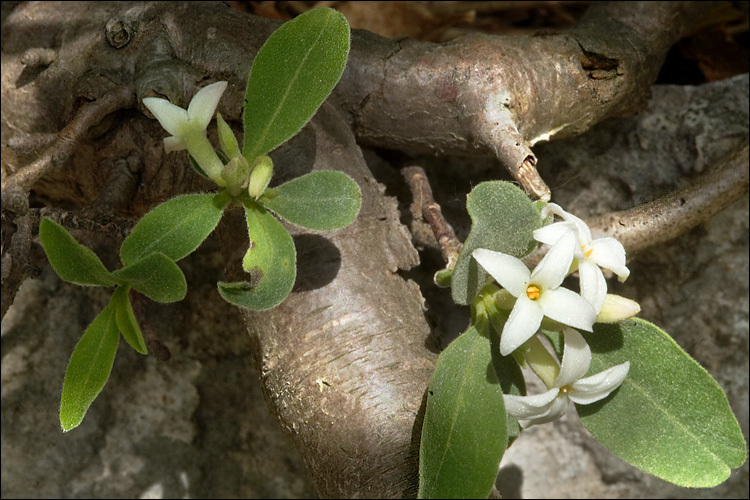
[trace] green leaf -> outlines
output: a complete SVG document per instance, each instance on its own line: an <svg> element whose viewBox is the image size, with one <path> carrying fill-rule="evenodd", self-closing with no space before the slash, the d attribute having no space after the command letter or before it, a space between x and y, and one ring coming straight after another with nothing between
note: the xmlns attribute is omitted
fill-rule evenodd
<svg viewBox="0 0 750 500"><path fill-rule="evenodd" d="M508 367L502 365L512 361L510 357L502 358L496 350L494 355L489 339L481 334L472 326L454 341L440 354L429 388L424 422L421 435L419 498L487 498L497 476L499 464L507 445L507 421L501 385L497 373L503 373L500 378L507 378Z"/></svg>
<svg viewBox="0 0 750 500"><path fill-rule="evenodd" d="M709 373L679 347L667 333L647 321L632 319L615 325L595 324L593 333L582 333L592 349L591 374L629 360L631 364L629 374L618 391L601 401L590 405L576 405L583 424L597 440L620 458L644 471L680 486L709 488L719 484L729 477L731 469L741 466L746 459L747 447L738 423L721 388Z"/></svg>
<svg viewBox="0 0 750 500"><path fill-rule="evenodd" d="M113 286L117 283L98 257L89 249L79 244L71 234L62 226L46 217L40 222L39 231L40 241L52 267L62 280L78 285L101 286Z"/></svg>
<svg viewBox="0 0 750 500"><path fill-rule="evenodd" d="M493 284L486 287L474 301L473 324L483 323L487 324L487 328L492 330L490 336L493 359L496 363L498 376L504 393L520 396L526 396L525 379L515 356L501 357L499 348L501 334L508 319L510 311L498 309L495 299L497 286ZM521 435L521 427L517 420L508 414L507 421L508 447Z"/></svg>
<svg viewBox="0 0 750 500"><path fill-rule="evenodd" d="M70 359L64 378L61 400L60 413L60 422L64 432L72 430L81 423L90 405L101 391L110 374L118 345L119 335L116 319L116 304L111 300L107 307L97 316L78 342Z"/></svg>
<svg viewBox="0 0 750 500"><path fill-rule="evenodd" d="M218 286L221 296L230 303L242 307L255 310L264 310L275 306L282 302L292 290L296 277L296 250L290 234L276 218L255 202L245 201L245 209L250 241L250 247L243 260L243 268L251 275L251 281L234 283L219 282Z"/></svg>
<svg viewBox="0 0 750 500"><path fill-rule="evenodd" d="M537 245L533 238L533 231L541 226L539 212L523 191L511 183L500 181L483 182L475 187L467 197L467 210L472 220L472 228L459 255L452 278L452 295L455 302L467 306L486 283L488 275L470 255L476 248L484 248L521 258L529 254Z"/></svg>
<svg viewBox="0 0 750 500"><path fill-rule="evenodd" d="M147 354L147 348L141 331L135 316L129 296L129 286L118 286L115 291L112 300L115 304L116 310L116 318L117 326L125 339L135 350L142 354Z"/></svg>
<svg viewBox="0 0 750 500"><path fill-rule="evenodd" d="M296 134L307 123L331 92L341 77L347 61L350 43L350 31L348 23L341 13L327 8L311 10L284 24L269 37L254 60L247 86L244 113L244 144L243 153L250 163L256 157L266 154Z"/></svg>
<svg viewBox="0 0 750 500"><path fill-rule="evenodd" d="M182 300L186 296L187 286L185 277L178 265L171 259L162 253L153 253L114 272L113 276L126 282L133 288L156 302L168 303Z"/></svg>
<svg viewBox="0 0 750 500"><path fill-rule="evenodd" d="M292 223L309 229L325 231L345 227L355 219L361 206L361 196L359 186L347 175L341 172L324 170L312 172L287 182L276 188L271 196L261 198L261 203L281 217Z"/></svg>
<svg viewBox="0 0 750 500"><path fill-rule="evenodd" d="M160 252L177 262L195 250L217 226L223 211L232 199L226 192L215 194L190 194L176 197L157 206L139 221L131 233L124 241L120 251L122 261L126 266L150 254Z"/></svg>

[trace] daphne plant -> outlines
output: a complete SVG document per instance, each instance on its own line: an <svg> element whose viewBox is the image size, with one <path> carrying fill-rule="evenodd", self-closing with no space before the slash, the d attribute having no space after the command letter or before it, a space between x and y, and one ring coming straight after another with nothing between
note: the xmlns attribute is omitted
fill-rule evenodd
<svg viewBox="0 0 750 500"><path fill-rule="evenodd" d="M229 82L217 81L199 90L185 109L161 98L144 98L142 102L170 135L163 140L166 152L187 150L193 169L217 185L218 192L182 195L162 203L142 217L120 247L121 268L110 272L93 252L79 244L63 227L47 218L40 223L40 240L53 268L63 280L79 285L115 287L111 300L85 332L72 354L64 379L60 411L61 426L65 432L78 426L110 375L120 334L140 353L148 352L129 296L136 291L157 302L181 301L186 295L186 281L176 262L195 251L217 226L226 209L244 209L250 243L242 263L249 280L236 283L218 282L218 291L224 299L237 306L257 310L270 309L283 301L291 291L296 277L296 251L292 237L276 216L305 229L328 231L345 227L356 218L361 204L360 187L347 175L336 171L318 170L270 188L274 165L268 154L300 131L332 91L345 69L350 43L350 27L341 13L325 8L310 11L281 26L266 41L253 62L245 93L243 149L221 115L217 116L220 152L215 151L206 131Z"/></svg>
<svg viewBox="0 0 750 500"><path fill-rule="evenodd" d="M481 183L467 197L467 209L472 219L472 228L453 269L438 273L435 283L449 281L455 303L472 306L470 327L441 353L429 387L421 436L419 498L486 498L494 484L502 455L525 428L559 419L573 402L585 428L609 450L639 469L684 487L712 487L726 480L732 468L740 467L746 459L746 443L726 397L716 381L662 330L648 322L634 318L641 308L630 299L608 293L603 267L625 280L629 274L622 245L611 237L594 238L585 222L552 203L531 202L521 190L505 181ZM540 394L527 394L522 368L529 369L548 389ZM543 244L549 245L547 253L531 272L522 261ZM580 294L561 286L568 275L578 271Z"/></svg>

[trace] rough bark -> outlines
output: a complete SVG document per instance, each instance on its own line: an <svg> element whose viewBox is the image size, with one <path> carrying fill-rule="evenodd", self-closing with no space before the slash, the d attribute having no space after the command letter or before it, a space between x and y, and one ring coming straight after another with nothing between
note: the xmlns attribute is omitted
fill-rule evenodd
<svg viewBox="0 0 750 500"><path fill-rule="evenodd" d="M335 497L397 497L416 496L419 424L415 425L425 389L430 379L438 348L423 315L423 301L417 285L400 277L399 270L414 267L419 260L408 233L400 222L395 202L383 197L382 189L371 175L344 117L331 106L324 106L310 126L272 157L285 178L298 176L312 169L336 169L350 174L361 187L364 202L355 224L333 233L315 234L292 228L298 253L298 276L293 293L279 306L269 311L244 313L254 355L266 396L284 428L294 437L321 495ZM240 250L227 259L238 267L245 245L231 244L232 236L225 233L222 247Z"/></svg>
<svg viewBox="0 0 750 500"><path fill-rule="evenodd" d="M269 312L244 314L267 400L284 428L290 431L322 496L401 496L415 494L417 416L436 353L423 312L419 288L398 273L417 263L417 256L399 222L398 213L368 171L351 131L364 143L413 151L493 155L537 197L547 194L533 167L536 160L529 147L539 141L579 134L605 118L635 112L647 101L650 86L668 48L706 7L695 4L646 4L596 6L575 29L561 35L525 37L470 36L445 45L383 39L360 31L353 36L352 57L336 95L302 134L276 153L275 162L298 172L331 167L350 173L363 188L363 212L353 226L329 235L295 233L301 269L294 293L282 306ZM218 111L235 124L239 121L249 61L278 23L237 13L223 4L107 3L98 2L65 7L44 3L21 4L3 20L2 107L3 238L3 314L23 279L34 271L33 219L37 205L56 205L104 222L114 216L137 217L168 196L211 188L189 170L183 156L163 154L159 124L142 116L141 98L158 93L183 106L207 82L226 79L231 83ZM242 248L241 231L229 216L221 237L225 253ZM25 197L33 191L31 207Z"/></svg>

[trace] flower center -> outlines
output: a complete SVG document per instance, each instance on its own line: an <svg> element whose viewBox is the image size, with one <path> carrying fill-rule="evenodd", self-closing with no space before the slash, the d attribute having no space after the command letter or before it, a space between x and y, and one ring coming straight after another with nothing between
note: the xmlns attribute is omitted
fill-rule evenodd
<svg viewBox="0 0 750 500"><path fill-rule="evenodd" d="M531 285L527 287L526 293L528 298L532 300L534 300L538 299L540 295L540 291L538 287L534 285Z"/></svg>
<svg viewBox="0 0 750 500"><path fill-rule="evenodd" d="M584 253L585 257L586 258L590 257L591 253L593 252L593 248L589 247L587 251L586 245L581 245L581 247Z"/></svg>

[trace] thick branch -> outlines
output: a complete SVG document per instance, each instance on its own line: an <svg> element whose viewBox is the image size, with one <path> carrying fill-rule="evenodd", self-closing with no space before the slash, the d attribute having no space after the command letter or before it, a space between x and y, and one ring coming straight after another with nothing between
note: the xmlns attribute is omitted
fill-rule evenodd
<svg viewBox="0 0 750 500"><path fill-rule="evenodd" d="M364 143L404 150L494 155L533 196L547 199L550 192L535 170L536 159L530 147L539 141L580 134L607 117L635 112L644 104L668 48L712 5L706 2L644 2L625 5L595 3L578 27L558 35L512 36L468 35L446 44L386 39L364 32L354 32L349 63L338 90L349 112L358 138ZM135 6L107 4L108 25L129 27L124 45L116 44L121 56L108 73L104 68L114 65L110 58L94 57L102 66L102 74L116 74L126 85L134 82L138 100L154 93L164 95L184 105L207 74L230 81L230 88L220 112L235 120L240 118L249 61L278 22L245 16L219 5L146 3ZM211 33L201 46L187 49L184 40L194 39L198 33Z"/></svg>
<svg viewBox="0 0 750 500"><path fill-rule="evenodd" d="M642 250L668 242L707 221L748 192L749 181L748 164L748 143L747 143L726 154L712 169L696 178L687 186L650 202L623 211L613 212L590 218L586 220L594 235L605 235L614 237L623 244L629 259ZM543 245L524 261L531 268L535 267L548 250L549 246Z"/></svg>
<svg viewBox="0 0 750 500"><path fill-rule="evenodd" d="M422 300L416 285L400 278L397 270L415 265L419 261L408 234L400 223L395 202L383 197L366 167L343 116L325 105L306 132L292 140L274 159L274 165L285 165L286 175L296 176L310 169L331 168L348 172L361 187L363 202L357 220L347 228L321 235L293 229L298 255L298 275L293 293L280 305L269 311L244 313L267 400L284 428L292 434L322 497L402 498L416 496L420 406L434 366L436 347L424 318ZM239 251L227 259L237 268L247 244L235 242L241 228L224 232L226 252ZM245 279L240 271L232 280Z"/></svg>
<svg viewBox="0 0 750 500"><path fill-rule="evenodd" d="M588 221L592 231L604 233L621 241L629 254L637 252L649 246L657 245L671 240L706 221L748 192L748 142L743 146L728 154L718 162L717 166L699 177L688 186L656 200L627 210L608 214L593 218Z"/></svg>
<svg viewBox="0 0 750 500"><path fill-rule="evenodd" d="M539 141L580 134L607 117L637 112L644 105L667 50L708 8L702 3L643 2L625 5L595 3L580 24L568 32L556 35L512 36L469 35L446 44L434 44L407 40L391 41L363 34L354 39L351 56L340 90L354 121L355 131L362 142L379 146L436 153L493 154L530 193L545 198L547 187L527 171L528 181L521 172L522 164L536 163L530 146ZM647 29L643 29L643 19L648 19Z"/></svg>

